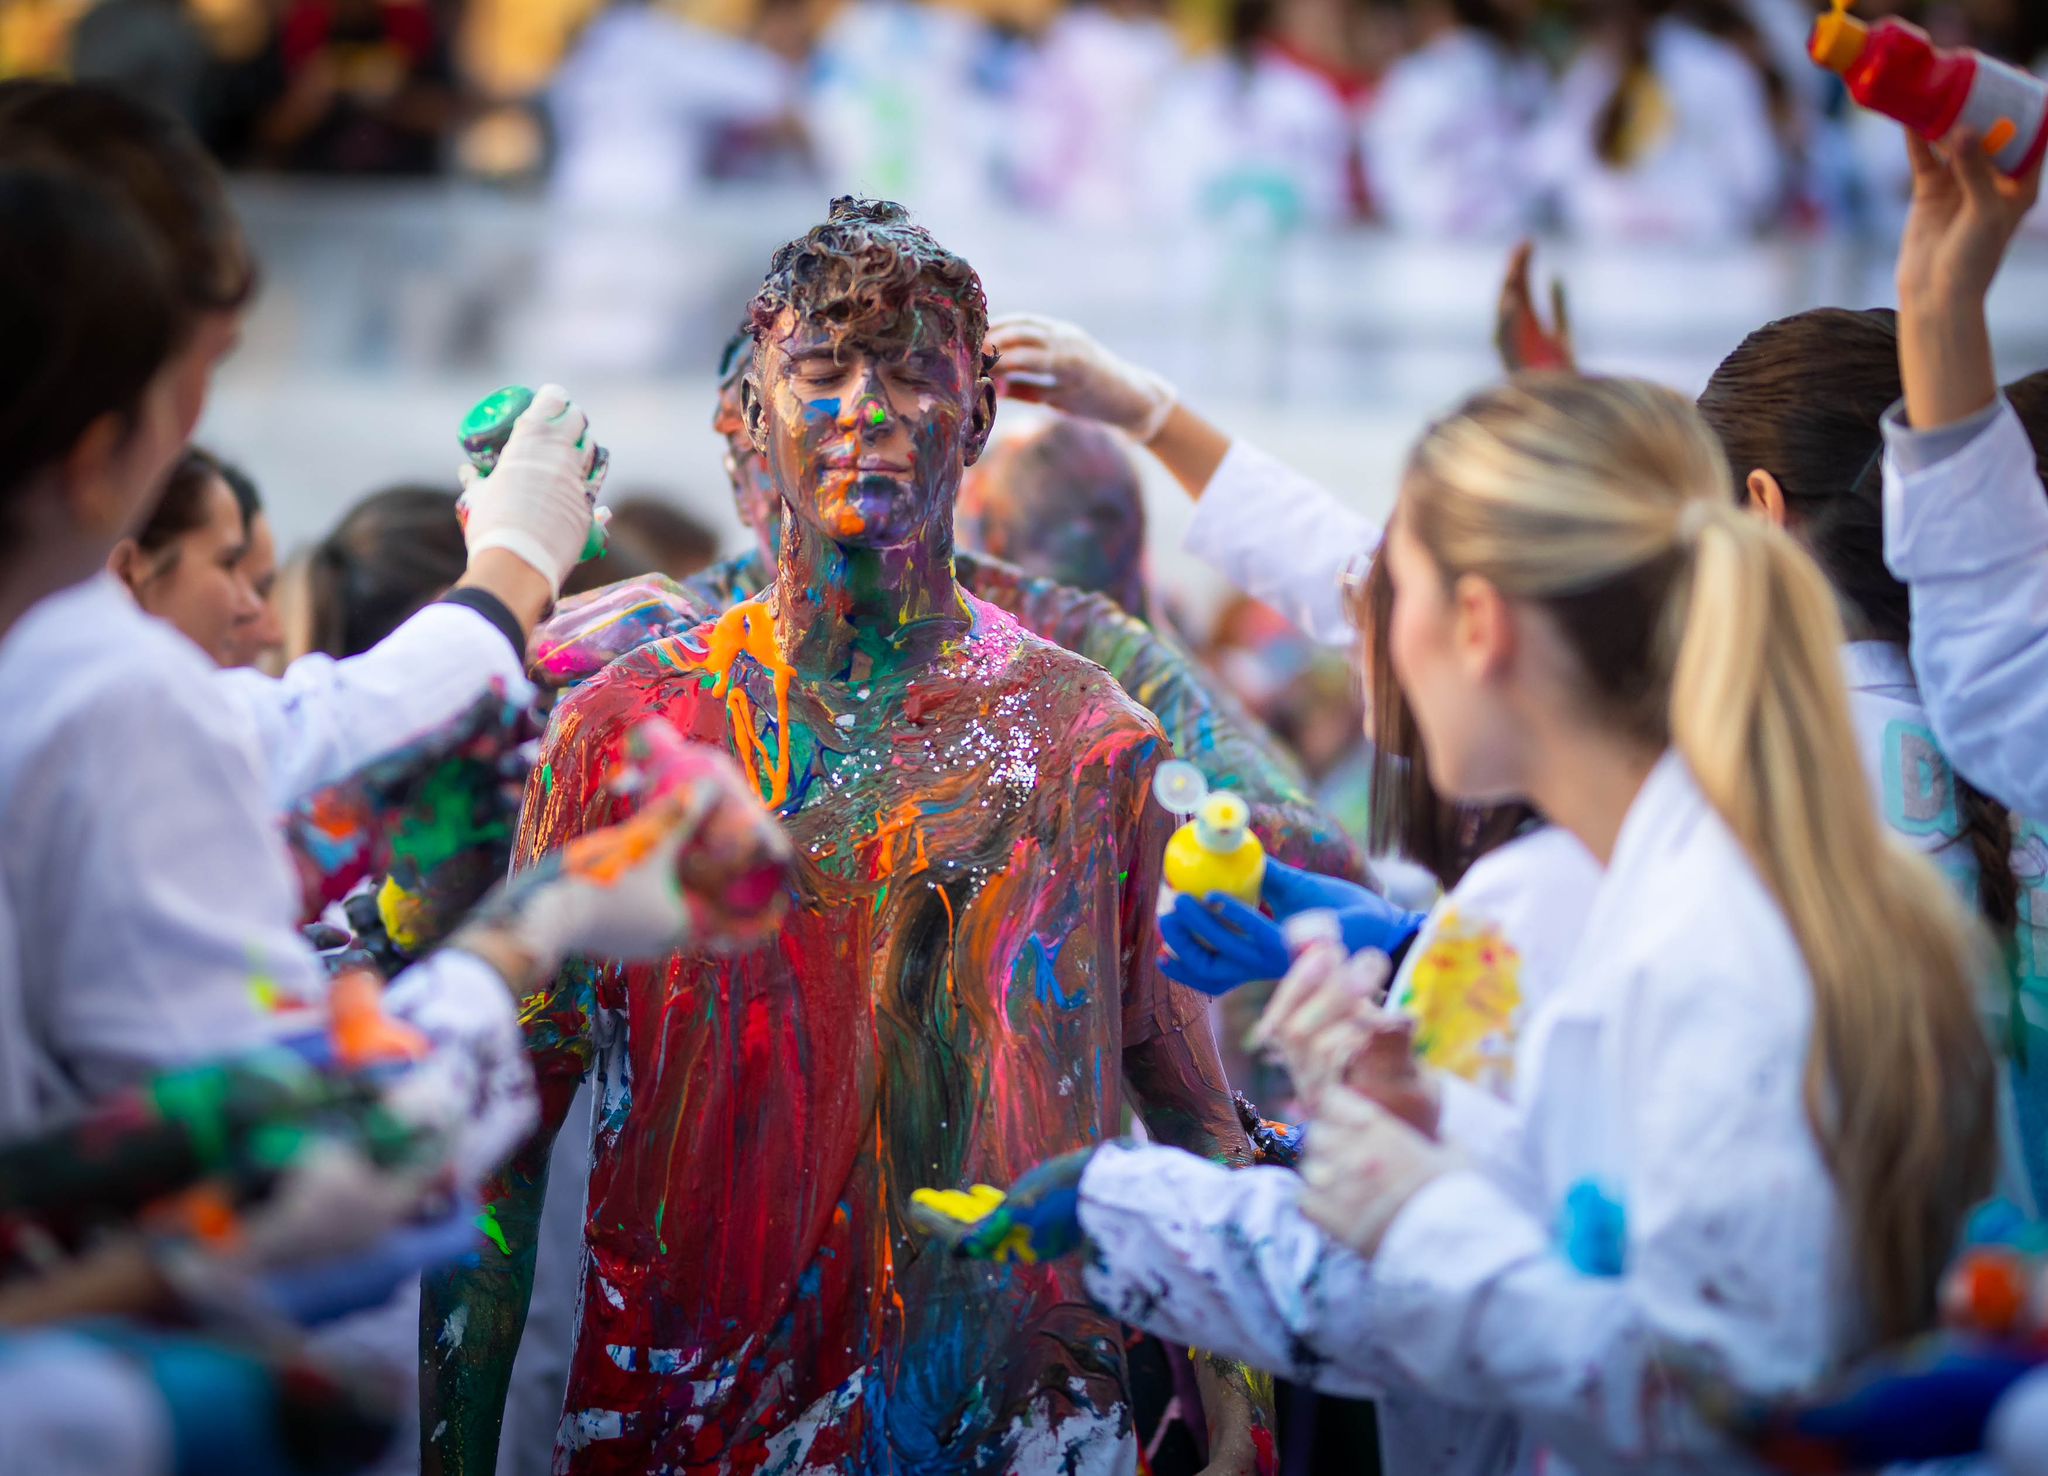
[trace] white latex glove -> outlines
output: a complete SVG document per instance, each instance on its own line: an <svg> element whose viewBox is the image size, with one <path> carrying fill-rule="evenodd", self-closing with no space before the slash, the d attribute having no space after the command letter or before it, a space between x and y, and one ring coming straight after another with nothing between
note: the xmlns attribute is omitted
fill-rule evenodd
<svg viewBox="0 0 2048 1476"><path fill-rule="evenodd" d="M641 809L629 819L579 837L518 878L486 910L478 926L504 929L544 970L573 954L629 961L659 959L689 941L713 948L757 940L780 918L793 853L787 839L733 759L721 750L686 741L667 722L649 718L628 734L628 767L614 783L644 796Z"/></svg>
<svg viewBox="0 0 2048 1476"><path fill-rule="evenodd" d="M240 1242L226 1262L243 1271L270 1271L301 1264L350 1256L368 1249L420 1209L433 1175L429 1169L395 1170L375 1167L354 1146L332 1140L310 1144L295 1160L262 1208L245 1219Z"/></svg>
<svg viewBox="0 0 2048 1476"><path fill-rule="evenodd" d="M587 418L559 385L539 386L532 403L518 418L492 473L482 477L466 463L457 469L463 488L459 504L468 552L472 557L485 549L502 548L537 570L556 591L580 560L587 542L602 472L595 469L596 443L589 435Z"/></svg>
<svg viewBox="0 0 2048 1476"><path fill-rule="evenodd" d="M1000 355L996 372L999 392L1014 399L1047 405L1071 416L1110 425L1146 445L1156 438L1176 403L1178 394L1172 385L1151 371L1126 363L1074 324L1033 315L1014 313L991 321L986 347Z"/></svg>
<svg viewBox="0 0 2048 1476"><path fill-rule="evenodd" d="M1304 1215L1349 1248L1370 1259L1401 1209L1430 1182L1458 1166L1457 1158L1384 1109L1340 1085L1328 1089L1308 1134L1300 1171L1305 1187L1299 1202Z"/></svg>
<svg viewBox="0 0 2048 1476"><path fill-rule="evenodd" d="M387 1092L386 1105L402 1120L433 1133L446 1143L458 1184L472 1190L513 1154L538 1120L535 1084L513 998L501 980L481 969L438 966L432 961L400 973L383 995L384 1012L422 1032L432 1047L431 1054L406 1072Z"/></svg>

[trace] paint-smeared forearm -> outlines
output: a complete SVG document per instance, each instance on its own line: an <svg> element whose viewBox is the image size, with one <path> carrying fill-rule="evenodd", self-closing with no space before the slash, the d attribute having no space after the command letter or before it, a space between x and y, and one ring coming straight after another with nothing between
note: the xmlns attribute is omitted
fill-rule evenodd
<svg viewBox="0 0 2048 1476"><path fill-rule="evenodd" d="M1105 597L1034 578L995 560L959 555L955 564L962 583L975 595L1012 613L1027 629L1105 667L1131 697L1155 714L1178 756L1195 764L1213 787L1241 793L1251 808L1253 828L1270 854L1307 869L1363 882L1370 878L1362 854L1340 825L1313 801L1302 774L1269 731L1176 644Z"/></svg>
<svg viewBox="0 0 2048 1476"><path fill-rule="evenodd" d="M1181 1341L1333 1393L1369 1397L1385 1388L1371 1360L1369 1265L1308 1222L1296 1205L1302 1182L1291 1171L1269 1168L1231 1170L1157 1145L1107 1144L1093 1156L1081 1181L1079 1220L1093 1250L1084 1276L1091 1297L1117 1316L1163 1338Z"/></svg>
<svg viewBox="0 0 2048 1476"><path fill-rule="evenodd" d="M528 1312L551 1147L565 1113L567 1092L546 1092L543 1126L486 1189L485 1225L490 1242L464 1264L428 1274L422 1279L420 1332L421 1476L486 1476L495 1471L507 1389Z"/></svg>

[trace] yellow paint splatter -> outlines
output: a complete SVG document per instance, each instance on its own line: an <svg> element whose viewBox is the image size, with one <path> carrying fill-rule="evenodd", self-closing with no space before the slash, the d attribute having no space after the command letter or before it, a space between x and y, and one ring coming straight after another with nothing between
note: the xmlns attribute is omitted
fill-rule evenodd
<svg viewBox="0 0 2048 1476"><path fill-rule="evenodd" d="M760 773L769 758L766 742L755 730L752 706L743 685L734 680L734 665L741 653L750 656L773 675L778 742L768 803L778 807L788 799L792 742L788 714L788 694L794 671L779 649L774 612L763 596L732 606L717 621L710 635L704 668L718 676L713 695L725 698L741 766L758 791L761 786Z"/></svg>
<svg viewBox="0 0 2048 1476"><path fill-rule="evenodd" d="M1428 1064L1493 1090L1505 1090L1512 1082L1514 1037L1521 1000L1519 955L1492 924L1469 927L1453 907L1433 923L1429 939L1396 1003L1417 1020L1416 1049Z"/></svg>

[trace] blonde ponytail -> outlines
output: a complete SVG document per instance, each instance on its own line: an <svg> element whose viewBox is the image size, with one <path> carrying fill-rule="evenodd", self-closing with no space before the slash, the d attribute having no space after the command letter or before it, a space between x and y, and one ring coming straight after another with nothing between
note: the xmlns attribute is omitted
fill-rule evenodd
<svg viewBox="0 0 2048 1476"><path fill-rule="evenodd" d="M1939 1275L1970 1207L1990 1190L1995 1160L1993 1057L1975 1008L1985 948L1939 874L1885 833L1867 792L1839 662L1843 630L1826 580L1786 535L1728 502L1728 472L1715 438L1690 404L1670 391L1634 381L1531 376L1481 394L1427 435L1413 458L1400 516L1446 572L1482 574L1510 597L1542 604L1576 652L1591 702L1623 729L1678 750L1782 906L1812 979L1815 1012L1805 1095L1810 1119L1840 1196L1874 1333L1903 1337L1928 1325Z"/></svg>
<svg viewBox="0 0 2048 1476"><path fill-rule="evenodd" d="M1843 634L1832 592L1816 567L1778 529L1723 504L1692 537L1689 598L1672 681L1671 736L1699 785L1751 856L1785 912L1806 960L1815 993L1814 1042L1805 1083L1808 1110L1842 1199L1879 1331L1898 1337L1923 1329L1932 1316L1934 1286L1970 1204L1990 1190L1994 1166L1993 1060L1976 1012L1973 934L1949 888L1929 863L1892 840L1871 806L1839 664Z"/></svg>

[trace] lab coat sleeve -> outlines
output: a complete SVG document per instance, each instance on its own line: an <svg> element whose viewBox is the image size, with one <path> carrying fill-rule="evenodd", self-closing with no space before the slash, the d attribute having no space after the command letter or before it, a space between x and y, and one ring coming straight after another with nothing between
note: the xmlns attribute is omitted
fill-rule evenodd
<svg viewBox="0 0 2048 1476"><path fill-rule="evenodd" d="M517 696L530 690L522 669L524 657L486 617L463 606L435 603L418 612L371 650L340 660L319 654L302 657L276 679L246 668L215 673L218 695L251 726L264 764L265 791L273 808L281 811L306 792L341 779L375 758L457 716L497 677Z"/></svg>
<svg viewBox="0 0 2048 1476"><path fill-rule="evenodd" d="M1785 1012L1805 1007L1783 990L1730 986L1720 972L1752 969L1739 945L1681 978L1661 959L1655 993L1640 980L1608 1014L1626 1023L1573 1078L1610 1077L1613 1099L1634 1103L1627 1122L1614 1124L1613 1181L1600 1186L1621 1202L1626 1221L1625 1265L1619 1277L1583 1275L1553 1245L1549 1217L1474 1168L1455 1171L1427 1185L1395 1218L1373 1261L1375 1337L1402 1384L1466 1403L1513 1412L1538 1441L1581 1470L1647 1460L1712 1463L1729 1458L1670 1376L1671 1355L1681 1351L1758 1395L1782 1392L1821 1376L1835 1346L1840 1214L1802 1109L1806 1032ZM1548 1052L1553 1066L1571 1059L1569 1033L1585 1022L1560 1015ZM1560 1079L1550 1091L1587 1090Z"/></svg>
<svg viewBox="0 0 2048 1476"><path fill-rule="evenodd" d="M1373 520L1343 505L1326 489L1247 442L1234 441L1198 501L1183 544L1188 552L1214 567L1238 590L1273 607L1319 643L1349 646L1354 638L1341 583L1342 575L1361 563L1378 545L1382 530Z"/></svg>
<svg viewBox="0 0 2048 1476"><path fill-rule="evenodd" d="M1079 1218L1093 1248L1084 1283L1096 1301L1121 1319L1159 1335L1341 1395L1367 1396L1378 1390L1370 1368L1353 1362L1369 1320L1369 1271L1364 1261L1332 1241L1298 1212L1299 1176L1277 1168L1230 1169L1176 1149L1153 1145L1107 1144L1094 1153L1081 1181Z"/></svg>
<svg viewBox="0 0 2048 1476"><path fill-rule="evenodd" d="M292 924L298 905L293 876L250 753L232 719L197 700L199 694L144 682L110 692L57 733L49 779L17 811L18 839L35 848L36 865L17 875L26 887L19 917L36 919L39 935L23 972L51 1058L82 1097L89 1099L157 1072L262 1044L275 1034L264 997L319 998L325 981L317 961Z"/></svg>
<svg viewBox="0 0 2048 1476"><path fill-rule="evenodd" d="M1474 1160L1495 1166L1503 1174L1510 1172L1517 1163L1519 1152L1519 1121L1511 1104L1458 1076L1446 1074L1441 1077L1441 1096L1438 1127L1439 1139Z"/></svg>
<svg viewBox="0 0 2048 1476"><path fill-rule="evenodd" d="M2018 813L2048 813L2048 506L2030 441L2011 406L2003 406L1965 446L1928 464L1913 454L1922 437L1902 425L1895 410L1886 420L1884 511L1887 564L1911 589L1913 663L1940 746L1960 773Z"/></svg>

